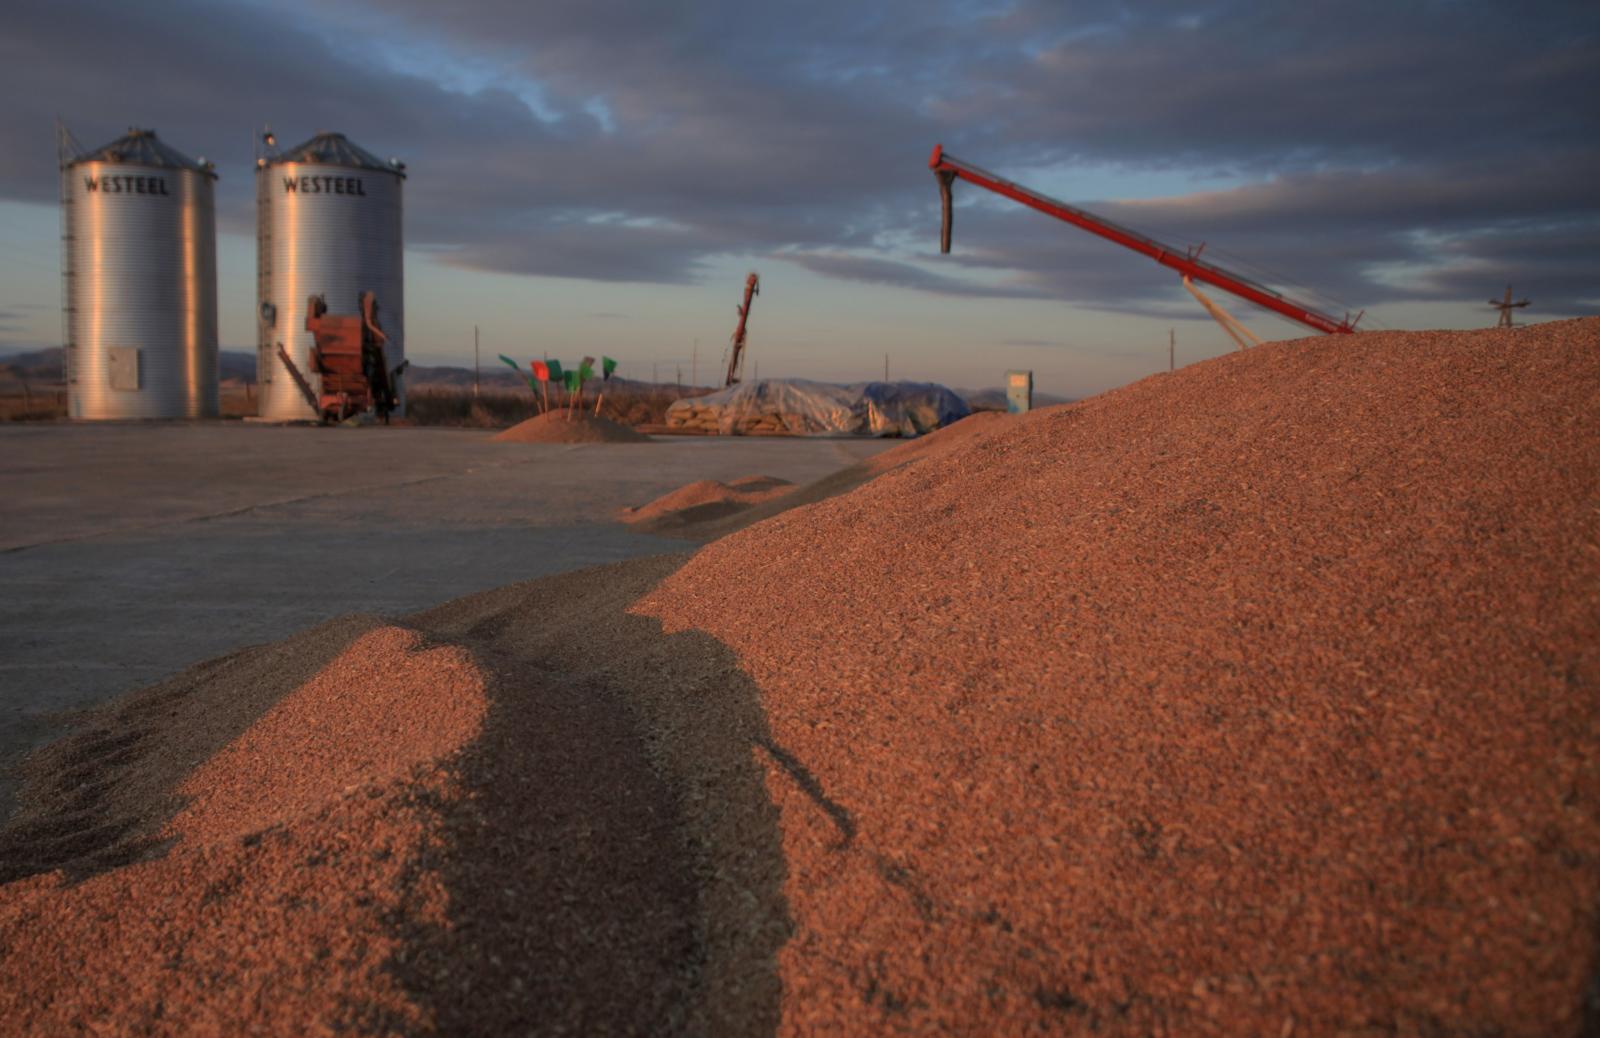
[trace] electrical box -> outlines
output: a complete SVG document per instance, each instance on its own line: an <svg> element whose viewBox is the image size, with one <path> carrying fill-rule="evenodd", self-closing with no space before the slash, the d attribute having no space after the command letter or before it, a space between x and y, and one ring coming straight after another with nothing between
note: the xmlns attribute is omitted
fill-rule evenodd
<svg viewBox="0 0 1600 1038"><path fill-rule="evenodd" d="M1006 388L1008 413L1023 413L1032 409L1033 375L1031 371L1009 371L1007 375L1007 383Z"/></svg>
<svg viewBox="0 0 1600 1038"><path fill-rule="evenodd" d="M110 385L113 390L126 391L137 391L141 388L140 349L132 347L112 347L107 352L109 364Z"/></svg>

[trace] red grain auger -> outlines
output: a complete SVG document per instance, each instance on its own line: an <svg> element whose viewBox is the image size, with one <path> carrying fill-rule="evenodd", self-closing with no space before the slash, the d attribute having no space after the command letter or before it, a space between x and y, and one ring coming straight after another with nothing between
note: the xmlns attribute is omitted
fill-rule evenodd
<svg viewBox="0 0 1600 1038"><path fill-rule="evenodd" d="M1261 341L1233 317L1195 288L1193 282L1207 283L1320 332L1332 334L1354 333L1361 315L1339 319L1199 258L1205 246L1179 249L988 172L944 152L942 145L935 145L928 164L938 179L942 204L941 253L950 252L952 229L952 184L958 177L1149 257L1181 274L1184 285L1241 347Z"/></svg>
<svg viewBox="0 0 1600 1038"><path fill-rule="evenodd" d="M755 272L750 272L747 276L742 305L735 306L740 319L731 338L731 353L725 382L725 386L731 386L740 381L740 368L746 344L747 326L753 299L760 291L759 275Z"/></svg>

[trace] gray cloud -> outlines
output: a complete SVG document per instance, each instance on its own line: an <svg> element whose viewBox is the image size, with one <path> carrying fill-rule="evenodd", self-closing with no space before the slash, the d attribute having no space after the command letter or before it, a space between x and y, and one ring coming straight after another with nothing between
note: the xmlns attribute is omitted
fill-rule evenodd
<svg viewBox="0 0 1600 1038"><path fill-rule="evenodd" d="M676 228L642 228L578 222L568 222L533 226L525 237L497 237L467 245L442 257L452 265L468 269L615 282L688 283L694 281L713 246L701 234Z"/></svg>
<svg viewBox="0 0 1600 1038"><path fill-rule="evenodd" d="M1600 217L1592 187L1600 173L1600 24L1592 3L1267 3L1015 3L998 7L894 0L871 6L827 0L787 11L723 2L679 6L636 0L560 2L376 0L356 8L227 6L180 0L137 5L19 1L9 7L0 48L0 197L50 203L56 192L50 118L59 111L91 146L135 121L154 123L175 146L220 162L219 216L226 229L252 228L248 134L270 120L286 142L325 127L341 129L372 150L408 160L407 240L463 268L619 282L695 281L715 257L779 255L826 276L962 296L1050 296L1111 309L1175 315L1189 307L1173 278L1141 258L1022 210L963 204L954 255L939 273L912 242L932 241L936 201L923 158L935 140L1000 172L1052 163L1202 172L1251 181L1246 188L1101 208L1131 225L1237 253L1364 306L1402 299L1475 298L1508 279L1555 310L1582 308L1600 281Z"/></svg>
<svg viewBox="0 0 1600 1038"><path fill-rule="evenodd" d="M996 298L1039 298L1048 295L1044 288L1025 284L989 285L931 272L913 264L894 260L836 252L795 251L777 254L775 258L793 262L813 272L839 279L886 285L939 294Z"/></svg>
<svg viewBox="0 0 1600 1038"><path fill-rule="evenodd" d="M1120 160L1259 171L1348 164L1472 157L1528 146L1570 145L1600 131L1600 110L1580 100L1600 92L1600 19L1592 5L1579 2L1509 6L1488 1L1392 3L1382 0L1311 0L1301 3L1101 4L1098 18L1055 18L1056 5L1040 0L1012 11L1028 16L1019 35L1036 43L1030 54L1002 51L969 68L971 78L1005 88L967 95L959 113L968 124L1008 128L1011 140L1028 140L1039 158Z"/></svg>

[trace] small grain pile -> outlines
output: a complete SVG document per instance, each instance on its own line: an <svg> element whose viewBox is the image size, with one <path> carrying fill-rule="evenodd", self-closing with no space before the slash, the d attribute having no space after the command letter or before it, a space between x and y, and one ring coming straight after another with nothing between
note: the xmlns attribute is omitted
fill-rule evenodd
<svg viewBox="0 0 1600 1038"><path fill-rule="evenodd" d="M756 504L782 497L796 489L790 481L768 476L750 476L727 483L715 480L702 480L690 483L637 508L624 509L619 516L623 521L652 531L734 514Z"/></svg>
<svg viewBox="0 0 1600 1038"><path fill-rule="evenodd" d="M767 785L779 811L791 936L778 952L783 1033L1023 1033L1044 1028L1115 1034L1575 1034L1600 1024L1600 507L1600 321L1586 319L1504 332L1359 334L1283 343L1228 356L1025 420L930 461L896 468L851 494L790 511L707 546L637 607L673 632L701 632L730 648L757 687L769 732Z"/></svg>
<svg viewBox="0 0 1600 1038"><path fill-rule="evenodd" d="M404 627L358 617L333 622L282 643L226 656L94 711L85 728L28 761L24 819L0 832L10 882L0 886L0 1016L5 1034L343 1034L700 1033L698 885L675 794L652 767L651 748L626 697L585 673L622 657L650 669L653 687L683 691L732 672L732 662L688 645L669 667L645 661L659 625L624 615L624 608L682 559L645 559L612 577L575 574L451 604ZM541 622L529 625L517 606L531 596ZM538 645L504 639L531 629ZM724 792L737 769L719 765ZM559 622L577 608L576 630Z"/></svg>
<svg viewBox="0 0 1600 1038"><path fill-rule="evenodd" d="M492 441L515 443L630 443L649 442L649 438L626 425L584 411L560 409L552 410L522 422L495 435Z"/></svg>
<svg viewBox="0 0 1600 1038"><path fill-rule="evenodd" d="M979 412L933 432L902 443L809 484L774 489L769 496L746 502L727 502L715 481L703 481L680 488L644 508L661 510L652 516L639 516L644 509L623 513L623 519L650 533L707 542L794 508L845 494L889 470L922 459L933 459L1025 418L989 412ZM730 485L736 488L746 481Z"/></svg>
<svg viewBox="0 0 1600 1038"><path fill-rule="evenodd" d="M407 945L391 920L442 927L448 898L437 876L419 868L440 827L430 802L451 796L452 780L438 766L478 735L486 710L483 676L457 647L425 647L416 631L346 621L291 640L304 655L321 659L333 645L344 645L301 686L271 703L240 735L201 762L172 759L174 734L151 730L165 718L175 721L177 746L210 722L203 700L224 689L240 701L283 693L271 687L282 658L251 649L101 711L118 729L68 739L73 768L50 776L77 789L79 815L102 811L125 773L134 788L148 787L151 774L198 763L171 797L120 804L119 819L75 827L72 811L56 813L31 829L9 828L11 866L23 872L29 860L70 870L40 873L0 887L0 1013L9 1033L329 1033L344 1029L416 1028L426 1022L393 969ZM156 832L169 847L138 846L121 861L96 861L99 851L132 830L149 832L163 812L173 817ZM71 885L70 872L122 865Z"/></svg>

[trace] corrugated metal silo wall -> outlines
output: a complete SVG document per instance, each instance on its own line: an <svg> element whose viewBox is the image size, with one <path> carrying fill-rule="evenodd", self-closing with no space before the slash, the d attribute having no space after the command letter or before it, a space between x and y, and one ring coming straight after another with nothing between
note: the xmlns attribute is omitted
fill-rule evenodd
<svg viewBox="0 0 1600 1038"><path fill-rule="evenodd" d="M88 419L177 418L215 417L218 413L217 285L213 182L210 176L196 171L86 161L63 170L63 220L64 322L70 417ZM133 376L121 375L113 387L113 364L126 364L131 356Z"/></svg>
<svg viewBox="0 0 1600 1038"><path fill-rule="evenodd" d="M275 354L280 342L315 390L317 385L308 365L313 336L304 328L308 297L323 294L330 314L358 315L360 292L375 291L381 325L389 340L384 350L391 370L404 360L404 323L401 176L377 170L304 163L271 163L258 170L258 363L261 417L278 420L310 419L316 416ZM403 384L398 414L404 414Z"/></svg>

